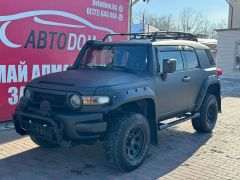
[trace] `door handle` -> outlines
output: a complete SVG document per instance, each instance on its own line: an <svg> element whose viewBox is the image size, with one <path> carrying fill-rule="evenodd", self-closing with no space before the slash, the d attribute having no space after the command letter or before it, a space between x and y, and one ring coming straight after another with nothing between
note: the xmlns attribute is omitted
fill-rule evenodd
<svg viewBox="0 0 240 180"><path fill-rule="evenodd" d="M190 81L191 79L191 77L184 76L183 81L186 82Z"/></svg>

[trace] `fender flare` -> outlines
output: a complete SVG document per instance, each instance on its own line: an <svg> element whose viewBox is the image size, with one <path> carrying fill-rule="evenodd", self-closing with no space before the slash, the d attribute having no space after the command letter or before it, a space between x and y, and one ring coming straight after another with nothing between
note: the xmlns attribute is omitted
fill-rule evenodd
<svg viewBox="0 0 240 180"><path fill-rule="evenodd" d="M113 95L112 98L112 104L108 109L108 110L112 110L116 109L122 105L127 103L137 101L137 100L150 99L154 101L155 109L156 107L155 102L155 94L152 88L150 87L143 87L139 88L136 88L122 91ZM156 113L156 108L155 110Z"/></svg>
<svg viewBox="0 0 240 180"><path fill-rule="evenodd" d="M213 78L209 77L209 78L205 80L202 87L198 97L197 102L194 108L194 112L198 112L200 109L204 99L207 93L208 88L212 85L215 85L216 84L220 86L220 91L221 91L221 86L220 79ZM222 111L221 108L221 97L219 97L218 96L219 109L220 113ZM220 96L221 96L221 92L220 93L219 91Z"/></svg>
<svg viewBox="0 0 240 180"><path fill-rule="evenodd" d="M116 94L112 97L112 104L107 110L107 111L111 111L114 110L127 103L133 102L139 100L149 99L153 101L154 105L154 113L155 111L154 117L156 118L152 119L148 119L149 124L151 131L151 142L154 144L158 144L158 140L157 135L158 130L157 113L155 98L155 93L151 87L142 87L140 88L136 88L122 91Z"/></svg>

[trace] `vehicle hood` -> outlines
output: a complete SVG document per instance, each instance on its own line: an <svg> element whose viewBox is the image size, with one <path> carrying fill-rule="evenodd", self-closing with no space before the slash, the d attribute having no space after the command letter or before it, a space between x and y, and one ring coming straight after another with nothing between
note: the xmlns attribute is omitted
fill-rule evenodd
<svg viewBox="0 0 240 180"><path fill-rule="evenodd" d="M64 91L73 91L77 92L81 91L81 94L84 90L85 94L94 94L95 89L101 87L110 87L123 84L129 84L133 83L136 84L137 82L144 81L146 77L144 75L125 71L119 70L108 70L88 69L81 70L70 70L66 71L43 76L32 81L27 85L32 87L46 89L50 89Z"/></svg>

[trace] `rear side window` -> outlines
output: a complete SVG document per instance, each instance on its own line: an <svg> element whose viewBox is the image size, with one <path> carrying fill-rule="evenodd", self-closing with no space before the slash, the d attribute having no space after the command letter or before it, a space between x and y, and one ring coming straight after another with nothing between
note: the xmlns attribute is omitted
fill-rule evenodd
<svg viewBox="0 0 240 180"><path fill-rule="evenodd" d="M206 50L206 53L208 57L210 64L210 65L214 65L212 66L216 65L216 64L212 55L211 51L210 50Z"/></svg>
<svg viewBox="0 0 240 180"><path fill-rule="evenodd" d="M162 51L158 52L158 57L161 69L161 72L163 72L163 68L162 67L164 58L165 59L175 59L176 61L176 70L179 71L184 69L184 66L181 54L181 51Z"/></svg>
<svg viewBox="0 0 240 180"><path fill-rule="evenodd" d="M196 51L183 51L183 55L186 60L187 64L187 68L190 69L196 69L200 68L199 61L198 63L198 58L195 52Z"/></svg>
<svg viewBox="0 0 240 180"><path fill-rule="evenodd" d="M198 57L201 63L201 67L204 68L206 68L210 66L214 66L216 65L214 60L212 56L210 51L208 50L196 50Z"/></svg>

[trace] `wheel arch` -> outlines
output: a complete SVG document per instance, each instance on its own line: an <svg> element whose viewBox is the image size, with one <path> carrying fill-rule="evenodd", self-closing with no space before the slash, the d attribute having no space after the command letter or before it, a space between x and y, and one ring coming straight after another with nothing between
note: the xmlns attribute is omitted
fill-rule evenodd
<svg viewBox="0 0 240 180"><path fill-rule="evenodd" d="M151 143L153 144L157 144L157 129L156 114L155 103L153 99L149 98L142 98L144 99L140 99L133 101L128 102L118 107L118 110L123 111L128 111L137 113L141 114L146 118L148 122L150 127L151 137Z"/></svg>
<svg viewBox="0 0 240 180"><path fill-rule="evenodd" d="M211 94L215 96L217 98L219 110L221 113L221 88L220 84L216 83L212 84L208 87L206 94Z"/></svg>
<svg viewBox="0 0 240 180"><path fill-rule="evenodd" d="M204 99L207 94L211 94L215 96L217 100L219 109L219 113L220 112L222 111L221 106L221 86L219 78L217 81L205 81L202 88L198 98L197 103L194 110L196 112L198 112L200 109Z"/></svg>
<svg viewBox="0 0 240 180"><path fill-rule="evenodd" d="M158 143L157 136L157 126L156 109L155 98L153 90L150 88L136 88L138 89L134 89L122 92L118 94L113 97L114 99L112 103L111 109L108 110L108 112L119 111L128 111L137 113L141 114L147 118L150 127L151 135L151 142L152 144L156 144Z"/></svg>

